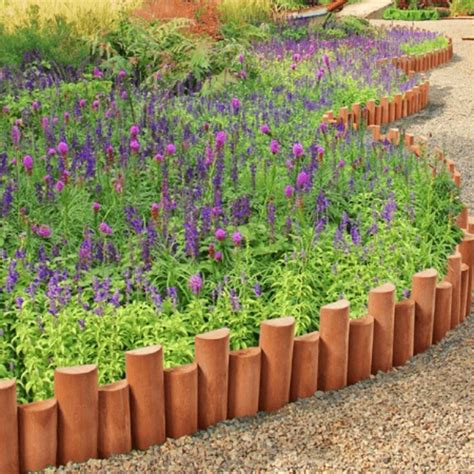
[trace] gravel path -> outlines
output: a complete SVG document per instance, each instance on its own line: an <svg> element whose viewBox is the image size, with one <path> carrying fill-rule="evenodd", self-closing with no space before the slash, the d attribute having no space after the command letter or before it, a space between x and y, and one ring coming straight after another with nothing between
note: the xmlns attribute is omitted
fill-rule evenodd
<svg viewBox="0 0 474 474"><path fill-rule="evenodd" d="M224 422L206 431L152 448L146 452L136 452L104 461L93 460L81 465L70 465L56 472L124 472L255 471L365 471L370 470L459 472L474 471L474 316L470 317L440 344L415 357L404 367L336 392L318 393L313 397L287 406L275 414ZM428 136L456 160L463 175L463 193L465 202L474 209L474 190L469 187L474 171L473 159L474 119L474 42L461 42L460 36L474 33L474 21L455 21L423 22L422 27L444 32L453 37L455 53L453 62L431 73L430 105L422 112L398 125L415 133Z"/></svg>

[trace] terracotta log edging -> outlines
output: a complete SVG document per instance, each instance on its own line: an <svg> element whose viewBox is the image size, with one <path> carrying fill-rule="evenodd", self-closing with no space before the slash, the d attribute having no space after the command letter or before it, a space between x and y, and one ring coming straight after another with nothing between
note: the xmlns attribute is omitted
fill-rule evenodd
<svg viewBox="0 0 474 474"><path fill-rule="evenodd" d="M414 354L414 342L415 320L415 302L411 299L406 299L395 304L394 323L393 357L392 362L394 367L403 366Z"/></svg>
<svg viewBox="0 0 474 474"><path fill-rule="evenodd" d="M80 462L86 461L91 458L97 458L98 452L98 379L97 368L94 364L63 368L56 368L54 375L54 390L58 405L58 435L57 458L58 464L66 464L71 461Z"/></svg>
<svg viewBox="0 0 474 474"><path fill-rule="evenodd" d="M319 332L315 331L295 338L294 340L291 379L290 396L290 401L295 401L300 398L306 398L311 396L317 391L318 377L319 353Z"/></svg>
<svg viewBox="0 0 474 474"><path fill-rule="evenodd" d="M18 433L18 419L16 399L16 384L15 380L0 380L0 468L0 472L16 474L20 471L19 456Z"/></svg>
<svg viewBox="0 0 474 474"><path fill-rule="evenodd" d="M229 337L230 331L226 327L201 334L195 337L195 358L198 368L198 425L199 429L205 429L212 425L227 418L228 380L229 348Z"/></svg>
<svg viewBox="0 0 474 474"><path fill-rule="evenodd" d="M293 317L283 317L262 322L260 326L260 338L259 345L261 349L261 370L259 404L259 409L268 412L278 410L289 402L294 337L295 325L295 321Z"/></svg>
<svg viewBox="0 0 474 474"><path fill-rule="evenodd" d="M368 312L373 316L374 320L373 350L371 371L374 375L379 371L388 371L392 368L393 358L394 325L395 311L395 286L391 283L387 283L369 291L368 300Z"/></svg>
<svg viewBox="0 0 474 474"><path fill-rule="evenodd" d="M166 418L166 436L172 438L177 438L192 434L198 430L198 368L196 362L178 367L165 369L164 374Z"/></svg>
<svg viewBox="0 0 474 474"><path fill-rule="evenodd" d="M163 443L166 438L164 394L163 353L160 344L148 347L132 350L125 353L126 376L130 389L130 403L132 446L137 449L144 450L153 445Z"/></svg>
<svg viewBox="0 0 474 474"><path fill-rule="evenodd" d="M19 441L20 455L20 468L21 472L39 471L49 466L55 466L57 457L57 436L58 424L57 399L49 399L49 400L34 402L18 406Z"/></svg>
<svg viewBox="0 0 474 474"><path fill-rule="evenodd" d="M107 458L115 454L121 454L129 452L132 448L131 416L130 411L130 401L129 384L125 379L120 381L99 387L99 435L98 454L100 458Z"/></svg>
<svg viewBox="0 0 474 474"><path fill-rule="evenodd" d="M319 357L318 380L318 388L323 391L335 390L345 387L347 383L349 340L349 302L343 299L331 304L323 306L320 310L320 338Z"/></svg>
<svg viewBox="0 0 474 474"><path fill-rule="evenodd" d="M374 320L373 316L369 314L362 318L350 320L349 327L349 343L348 366L347 384L350 385L370 377L371 373L373 344L374 324Z"/></svg>
<svg viewBox="0 0 474 474"><path fill-rule="evenodd" d="M115 432L120 421L124 422L123 439L127 439L126 417L128 412L132 445L141 449L164 441L166 432L169 436L181 436L230 416L242 416L255 413L258 407L272 412L295 398L309 395L319 387L324 390L339 388L367 376L367 362L371 346L370 342L357 349L357 331L364 329L365 340L370 339L367 320L373 319L373 348L375 352L375 328L377 321L372 315L349 322L349 303L340 301L321 308L321 332L318 339L315 332L294 338L294 322L280 334L280 345L262 336L262 332L272 333L270 321L262 323L261 347L250 349L252 364L241 372L232 369L233 363L245 360L237 350L229 354L227 333L223 336L219 350L211 349L204 342L196 353L196 363L187 366L163 370L162 351L160 345L126 352L127 380L103 387L97 387L97 369L93 365L56 370L55 379L56 400L48 400L16 407L15 381L0 381L0 472L18 472L22 470L46 467L44 463L64 463L70 460L81 461L99 455L106 457L116 450L104 448ZM414 290L414 298L394 304L391 365L403 365L413 354L416 335L427 341L431 319L422 317L430 314L430 295L434 293L432 317L432 342L436 342L469 314L474 280L474 236L474 217L469 217L467 207L458 218L459 225L469 232L459 247L459 252L448 258L448 274L444 281L434 286L430 283L428 293L420 288L427 283L419 281L420 290ZM336 117L332 110L324 114L323 121L334 123L338 121L354 128L370 126L374 140L388 140L394 144L402 140L408 150L420 155L424 146L412 135L406 134L401 138L398 129L390 129L385 137L381 135L380 126L417 112L428 104L429 82L423 79L406 93L398 93L392 99L381 97L379 105L370 99L364 109L357 103L341 108ZM390 59L394 65L403 69L411 78L415 72L427 71L450 60L454 54L450 38L448 47L417 57L402 56ZM460 187L461 177L452 160L447 160L440 154L454 182ZM198 365L201 374L205 372L221 382L213 385L199 380ZM206 397L212 416L205 410L206 423L198 424L197 417L203 413ZM39 438L44 450L31 440ZM129 450L129 444L124 442L121 452ZM415 300L417 304L417 327L415 320ZM180 424L178 413L187 421ZM243 387L252 389L243 396ZM196 339L196 350L200 343L200 335Z"/></svg>
<svg viewBox="0 0 474 474"><path fill-rule="evenodd" d="M228 406L228 418L255 415L258 412L259 404L261 369L261 347L253 347L251 348L243 349L230 352L229 365L229 383Z"/></svg>

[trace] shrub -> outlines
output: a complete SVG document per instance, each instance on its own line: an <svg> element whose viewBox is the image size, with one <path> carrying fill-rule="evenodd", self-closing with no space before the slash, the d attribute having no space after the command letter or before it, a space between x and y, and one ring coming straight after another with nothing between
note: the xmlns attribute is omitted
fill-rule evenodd
<svg viewBox="0 0 474 474"><path fill-rule="evenodd" d="M438 11L433 9L413 10L404 10L393 7L388 7L384 12L382 17L386 20L416 21L429 20L436 20L440 18L440 15Z"/></svg>
<svg viewBox="0 0 474 474"><path fill-rule="evenodd" d="M453 16L464 15L474 15L474 0L453 0L450 7L451 13Z"/></svg>

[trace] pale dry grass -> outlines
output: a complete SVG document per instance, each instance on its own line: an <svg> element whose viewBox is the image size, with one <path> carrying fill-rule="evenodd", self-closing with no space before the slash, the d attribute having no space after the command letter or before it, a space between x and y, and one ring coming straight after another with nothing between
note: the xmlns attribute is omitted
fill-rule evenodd
<svg viewBox="0 0 474 474"><path fill-rule="evenodd" d="M9 32L28 23L31 8L37 8L40 23L44 26L53 19L58 16L63 18L70 22L77 31L85 36L93 36L100 32L107 30L115 19L119 17L122 12L126 12L138 7L142 4L144 0L0 0L0 21Z"/></svg>

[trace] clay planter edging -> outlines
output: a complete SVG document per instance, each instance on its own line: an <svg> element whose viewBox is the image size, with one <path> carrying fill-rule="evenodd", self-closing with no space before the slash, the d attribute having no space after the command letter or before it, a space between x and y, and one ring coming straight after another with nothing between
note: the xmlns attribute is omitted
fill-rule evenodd
<svg viewBox="0 0 474 474"><path fill-rule="evenodd" d="M132 440L133 448L144 450L151 446L163 443L166 438L164 397L163 354L160 344L128 351L125 355L126 369L126 377L130 391L130 405Z"/></svg>
<svg viewBox="0 0 474 474"><path fill-rule="evenodd" d="M320 310L320 335L319 358L318 383L318 389L324 391L334 390L345 387L347 383L349 337L349 302L345 299L323 306Z"/></svg>
<svg viewBox="0 0 474 474"><path fill-rule="evenodd" d="M300 398L306 398L311 396L317 391L318 377L319 353L319 332L315 331L295 338L294 340L290 394L290 401L295 401Z"/></svg>
<svg viewBox="0 0 474 474"><path fill-rule="evenodd" d="M99 387L99 438L98 453L100 458L107 458L115 454L121 454L129 452L132 448L132 446L129 383L125 380L120 381Z"/></svg>
<svg viewBox="0 0 474 474"><path fill-rule="evenodd" d="M18 420L16 398L16 384L15 380L0 380L0 469L0 473L10 473L14 474L18 473L20 468L19 461L18 428Z"/></svg>
<svg viewBox="0 0 474 474"><path fill-rule="evenodd" d="M229 365L229 382L228 405L228 418L231 419L235 417L252 416L258 412L259 404L260 383L261 371L261 347L253 347L230 352Z"/></svg>
<svg viewBox="0 0 474 474"><path fill-rule="evenodd" d="M404 365L414 354L414 342L415 320L415 302L411 299L406 299L395 304L394 325L393 350L393 366L396 367Z"/></svg>
<svg viewBox="0 0 474 474"><path fill-rule="evenodd" d="M466 315L467 301L468 297L469 281L469 266L462 262L461 269L461 305L460 318L460 322L464 321Z"/></svg>
<svg viewBox="0 0 474 474"><path fill-rule="evenodd" d="M369 314L362 318L358 319L350 320L349 329L349 347L347 383L350 385L369 378L371 374L373 344L374 322L373 316Z"/></svg>
<svg viewBox="0 0 474 474"><path fill-rule="evenodd" d="M452 293L453 289L452 284L447 281L439 283L436 288L434 320L433 335L433 343L437 343L441 341L449 330L451 321L452 297Z"/></svg>
<svg viewBox="0 0 474 474"><path fill-rule="evenodd" d="M395 286L389 282L369 291L368 299L368 313L372 315L374 319L373 354L372 357L372 373L375 374L379 371L388 371L392 368L393 360L394 319L395 315Z"/></svg>
<svg viewBox="0 0 474 474"><path fill-rule="evenodd" d="M58 405L58 434L57 463L61 465L66 464L71 461L78 462L84 462L91 458L97 458L98 452L98 380L97 367L93 365L78 366L56 369L54 375L54 390Z"/></svg>
<svg viewBox="0 0 474 474"><path fill-rule="evenodd" d="M454 254L448 257L448 272L445 279L452 284L452 303L451 318L450 329L454 328L459 324L460 320L461 298L461 255L459 252L455 252Z"/></svg>
<svg viewBox="0 0 474 474"><path fill-rule="evenodd" d="M195 433L198 429L198 368L196 362L178 367L165 369L164 373L165 395L166 419L166 436L172 438L177 438Z"/></svg>
<svg viewBox="0 0 474 474"><path fill-rule="evenodd" d="M259 345L261 349L261 370L259 404L259 410L269 412L278 410L289 402L293 349L293 345L295 326L295 321L293 317L284 317L261 322L260 328L260 338Z"/></svg>
<svg viewBox="0 0 474 474"><path fill-rule="evenodd" d="M57 457L57 445L58 423L57 402L54 398L49 400L34 402L18 406L19 441L20 455L20 466L21 472L39 471L49 466L55 466Z"/></svg>
<svg viewBox="0 0 474 474"><path fill-rule="evenodd" d="M471 310L472 302L472 292L474 284L474 235L470 234L469 223L469 218L466 224L467 232L466 231L463 241L459 245L459 251L461 255L461 261L469 266L469 274L467 294L466 305L466 309L464 313L465 317L469 316Z"/></svg>
<svg viewBox="0 0 474 474"><path fill-rule="evenodd" d="M198 425L199 429L204 429L221 421L227 419L228 379L229 349L229 336L230 332L228 328L223 328L201 334L195 337L195 358L198 368Z"/></svg>
<svg viewBox="0 0 474 474"><path fill-rule="evenodd" d="M415 327L414 350L415 355L428 349L431 345L433 340L434 310L437 276L437 271L433 269L428 269L414 275L412 279L412 297L415 302Z"/></svg>

